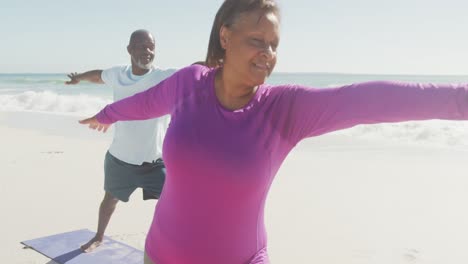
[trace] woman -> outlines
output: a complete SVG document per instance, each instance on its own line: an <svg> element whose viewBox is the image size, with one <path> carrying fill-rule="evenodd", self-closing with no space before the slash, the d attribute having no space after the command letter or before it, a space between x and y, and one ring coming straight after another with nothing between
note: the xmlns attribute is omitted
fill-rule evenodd
<svg viewBox="0 0 468 264"><path fill-rule="evenodd" d="M280 20L279 11L274 0L226 0L218 11L212 29L205 66L193 65L183 69L149 90L106 107L94 117L80 121L94 129L103 130L116 121L147 119L169 114L172 120L166 135L163 154L167 170L167 178L146 243L146 263L167 264L177 263L192 264L268 264L266 235L263 218L264 204L271 183L282 162L295 145L302 139L361 124L432 119L468 119L468 86L430 85L383 82L373 82L350 85L332 89L316 89L295 85L270 86L263 83L276 64Z"/></svg>

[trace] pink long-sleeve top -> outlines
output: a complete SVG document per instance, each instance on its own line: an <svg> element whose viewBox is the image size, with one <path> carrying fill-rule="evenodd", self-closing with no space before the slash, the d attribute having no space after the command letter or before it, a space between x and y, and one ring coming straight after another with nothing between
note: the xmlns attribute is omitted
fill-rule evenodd
<svg viewBox="0 0 468 264"><path fill-rule="evenodd" d="M152 225L147 236L146 253L157 264L267 264L268 260L266 249L267 243L264 221L264 210L265 200L272 181L284 159L297 143L302 139L361 124L415 120L438 119L462 120L468 118L468 85L454 85L415 84L377 81L348 85L336 88L318 89L296 85L260 85L251 101L241 109L232 111L224 108L217 99L214 88L214 77L217 70L198 65L194 65L180 70L164 81L146 91L106 106L97 116L100 123L108 123L124 120L140 120L171 114L171 120L163 147L163 157L168 172L163 192L156 209Z"/></svg>

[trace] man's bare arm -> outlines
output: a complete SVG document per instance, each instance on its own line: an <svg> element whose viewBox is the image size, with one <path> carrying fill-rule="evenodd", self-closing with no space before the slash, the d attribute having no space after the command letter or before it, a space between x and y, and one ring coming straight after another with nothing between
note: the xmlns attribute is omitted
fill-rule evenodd
<svg viewBox="0 0 468 264"><path fill-rule="evenodd" d="M79 73L71 73L67 75L70 79L69 81L65 82L65 84L77 84L81 81L89 81L89 82L102 84L104 83L101 77L102 71L103 70L91 70L93 71L88 71L83 73L77 74Z"/></svg>

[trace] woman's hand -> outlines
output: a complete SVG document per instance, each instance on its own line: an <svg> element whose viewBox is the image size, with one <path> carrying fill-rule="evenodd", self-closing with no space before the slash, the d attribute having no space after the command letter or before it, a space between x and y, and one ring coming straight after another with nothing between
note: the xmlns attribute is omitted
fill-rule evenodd
<svg viewBox="0 0 468 264"><path fill-rule="evenodd" d="M110 126L112 124L101 124L94 115L93 117L85 119L79 121L79 123L84 125L88 125L89 128L92 129L104 132L105 133Z"/></svg>

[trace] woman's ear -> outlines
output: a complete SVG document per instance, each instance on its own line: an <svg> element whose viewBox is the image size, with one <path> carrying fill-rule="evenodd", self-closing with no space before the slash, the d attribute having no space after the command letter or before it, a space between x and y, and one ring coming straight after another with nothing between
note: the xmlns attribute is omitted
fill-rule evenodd
<svg viewBox="0 0 468 264"><path fill-rule="evenodd" d="M223 49L225 50L227 48L229 40L230 31L227 27L223 26L222 26L220 30L220 44L222 48Z"/></svg>

